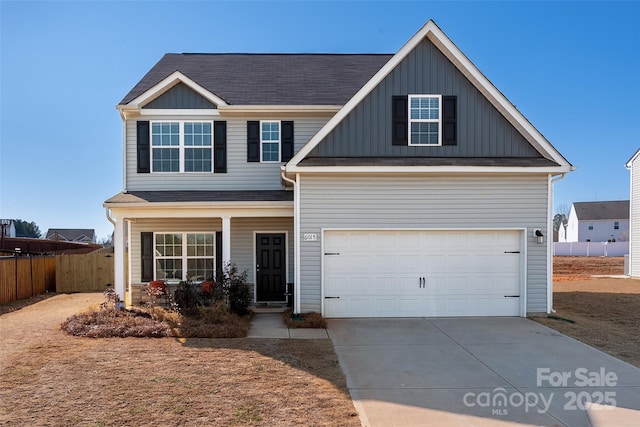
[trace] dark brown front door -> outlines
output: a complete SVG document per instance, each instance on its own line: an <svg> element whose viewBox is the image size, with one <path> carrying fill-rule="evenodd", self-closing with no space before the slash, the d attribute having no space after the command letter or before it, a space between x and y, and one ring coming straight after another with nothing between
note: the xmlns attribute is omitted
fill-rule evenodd
<svg viewBox="0 0 640 427"><path fill-rule="evenodd" d="M286 256L285 233L261 234L256 234L256 270L257 302L284 302L286 299L285 295L286 281Z"/></svg>

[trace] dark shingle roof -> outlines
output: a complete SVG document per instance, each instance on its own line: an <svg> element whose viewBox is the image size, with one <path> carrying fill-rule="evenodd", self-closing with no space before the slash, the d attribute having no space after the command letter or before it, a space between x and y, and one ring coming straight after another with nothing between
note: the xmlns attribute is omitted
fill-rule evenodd
<svg viewBox="0 0 640 427"><path fill-rule="evenodd" d="M393 56L389 54L184 54L165 54L160 60L122 100L120 104L126 104L142 94L174 72L179 71L231 105L343 105Z"/></svg>
<svg viewBox="0 0 640 427"><path fill-rule="evenodd" d="M582 221L585 220L620 220L629 219L630 209L630 203L628 199L623 201L609 201L587 202L577 202L573 204L578 219Z"/></svg>
<svg viewBox="0 0 640 427"><path fill-rule="evenodd" d="M293 201L293 192L284 190L271 190L269 191L131 191L126 193L122 192L105 201L105 203L147 203L186 202L232 202L255 201Z"/></svg>

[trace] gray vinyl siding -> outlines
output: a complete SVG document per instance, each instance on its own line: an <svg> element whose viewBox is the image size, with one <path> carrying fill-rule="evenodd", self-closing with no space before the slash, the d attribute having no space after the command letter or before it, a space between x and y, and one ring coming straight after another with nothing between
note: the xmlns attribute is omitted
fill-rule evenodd
<svg viewBox="0 0 640 427"><path fill-rule="evenodd" d="M640 159L636 158L631 165L630 202L630 260L630 275L633 277L640 277Z"/></svg>
<svg viewBox="0 0 640 427"><path fill-rule="evenodd" d="M126 179L126 189L132 191L209 190L213 191L236 190L280 190L284 188L281 181L280 172L281 163L267 163L247 162L247 148L246 121L259 119L249 117L240 119L227 119L227 173L137 173L136 138L136 119L126 121L126 148L125 157ZM296 153L328 120L323 118L293 118L294 124L294 149ZM147 120L184 120L190 118L182 117L156 117L152 116L143 118ZM204 118L200 117L193 120L226 120L220 117L216 116Z"/></svg>
<svg viewBox="0 0 640 427"><path fill-rule="evenodd" d="M287 282L294 282L294 251L293 218L231 218L231 233L232 237L231 248L231 260L237 265L240 272L247 270L248 283L250 283L253 295L255 295L255 236L254 232L287 232L287 257L288 261L287 270Z"/></svg>
<svg viewBox="0 0 640 427"><path fill-rule="evenodd" d="M218 107L206 99L183 83L179 83L143 107L143 109L215 109Z"/></svg>
<svg viewBox="0 0 640 427"><path fill-rule="evenodd" d="M221 218L159 218L157 219L137 219L131 225L131 234L129 237L129 244L128 248L131 255L131 261L129 267L131 275L131 282L135 284L142 283L141 276L141 232L163 232L167 233L172 232L215 232L221 230Z"/></svg>
<svg viewBox="0 0 640 427"><path fill-rule="evenodd" d="M547 312L547 244L538 244L531 233L538 228L547 236L547 175L523 176L519 175L507 176L407 176L314 176L302 175L300 182L300 233L316 233L320 238L322 228L527 228L527 312ZM321 244L320 240L314 242L300 241L300 289L302 311L321 311Z"/></svg>
<svg viewBox="0 0 640 427"><path fill-rule="evenodd" d="M310 153L308 157L413 157L418 156L441 157L542 157L525 139L455 67L431 42L425 39ZM436 147L414 146L393 146L391 139L392 95L437 94L457 97L457 145Z"/></svg>
<svg viewBox="0 0 640 427"><path fill-rule="evenodd" d="M288 281L293 283L294 273L293 217L272 218L231 218L231 260L237 267L239 272L247 271L248 282L253 292L255 292L254 278L255 274L254 257L255 250L254 239L254 231L263 232L286 232L288 238L287 243L288 265ZM140 232L212 232L221 231L221 220L217 218L172 218L168 219L137 219L132 225L132 233L129 240L129 249L132 255L130 265L132 284L141 284L141 252Z"/></svg>

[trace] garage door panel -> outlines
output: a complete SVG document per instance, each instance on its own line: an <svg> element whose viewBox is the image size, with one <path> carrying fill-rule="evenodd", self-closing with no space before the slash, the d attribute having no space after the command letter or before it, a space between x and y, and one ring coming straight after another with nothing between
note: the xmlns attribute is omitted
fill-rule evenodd
<svg viewBox="0 0 640 427"><path fill-rule="evenodd" d="M522 276L522 233L518 231L393 231L369 230L365 231L327 231L324 236L325 254L323 279L324 285L324 314L328 317L378 317L445 316L516 316L520 314L520 295Z"/></svg>

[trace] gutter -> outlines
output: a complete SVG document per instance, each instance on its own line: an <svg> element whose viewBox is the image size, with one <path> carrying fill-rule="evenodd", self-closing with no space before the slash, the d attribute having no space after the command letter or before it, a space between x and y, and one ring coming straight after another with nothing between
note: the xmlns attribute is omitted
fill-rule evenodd
<svg viewBox="0 0 640 427"><path fill-rule="evenodd" d="M292 180L286 176L286 166L281 166L281 177L283 181L291 183L294 188L294 271L294 294L293 315L296 315L300 313L300 233L300 199L299 178L299 174L296 174L296 179Z"/></svg>

